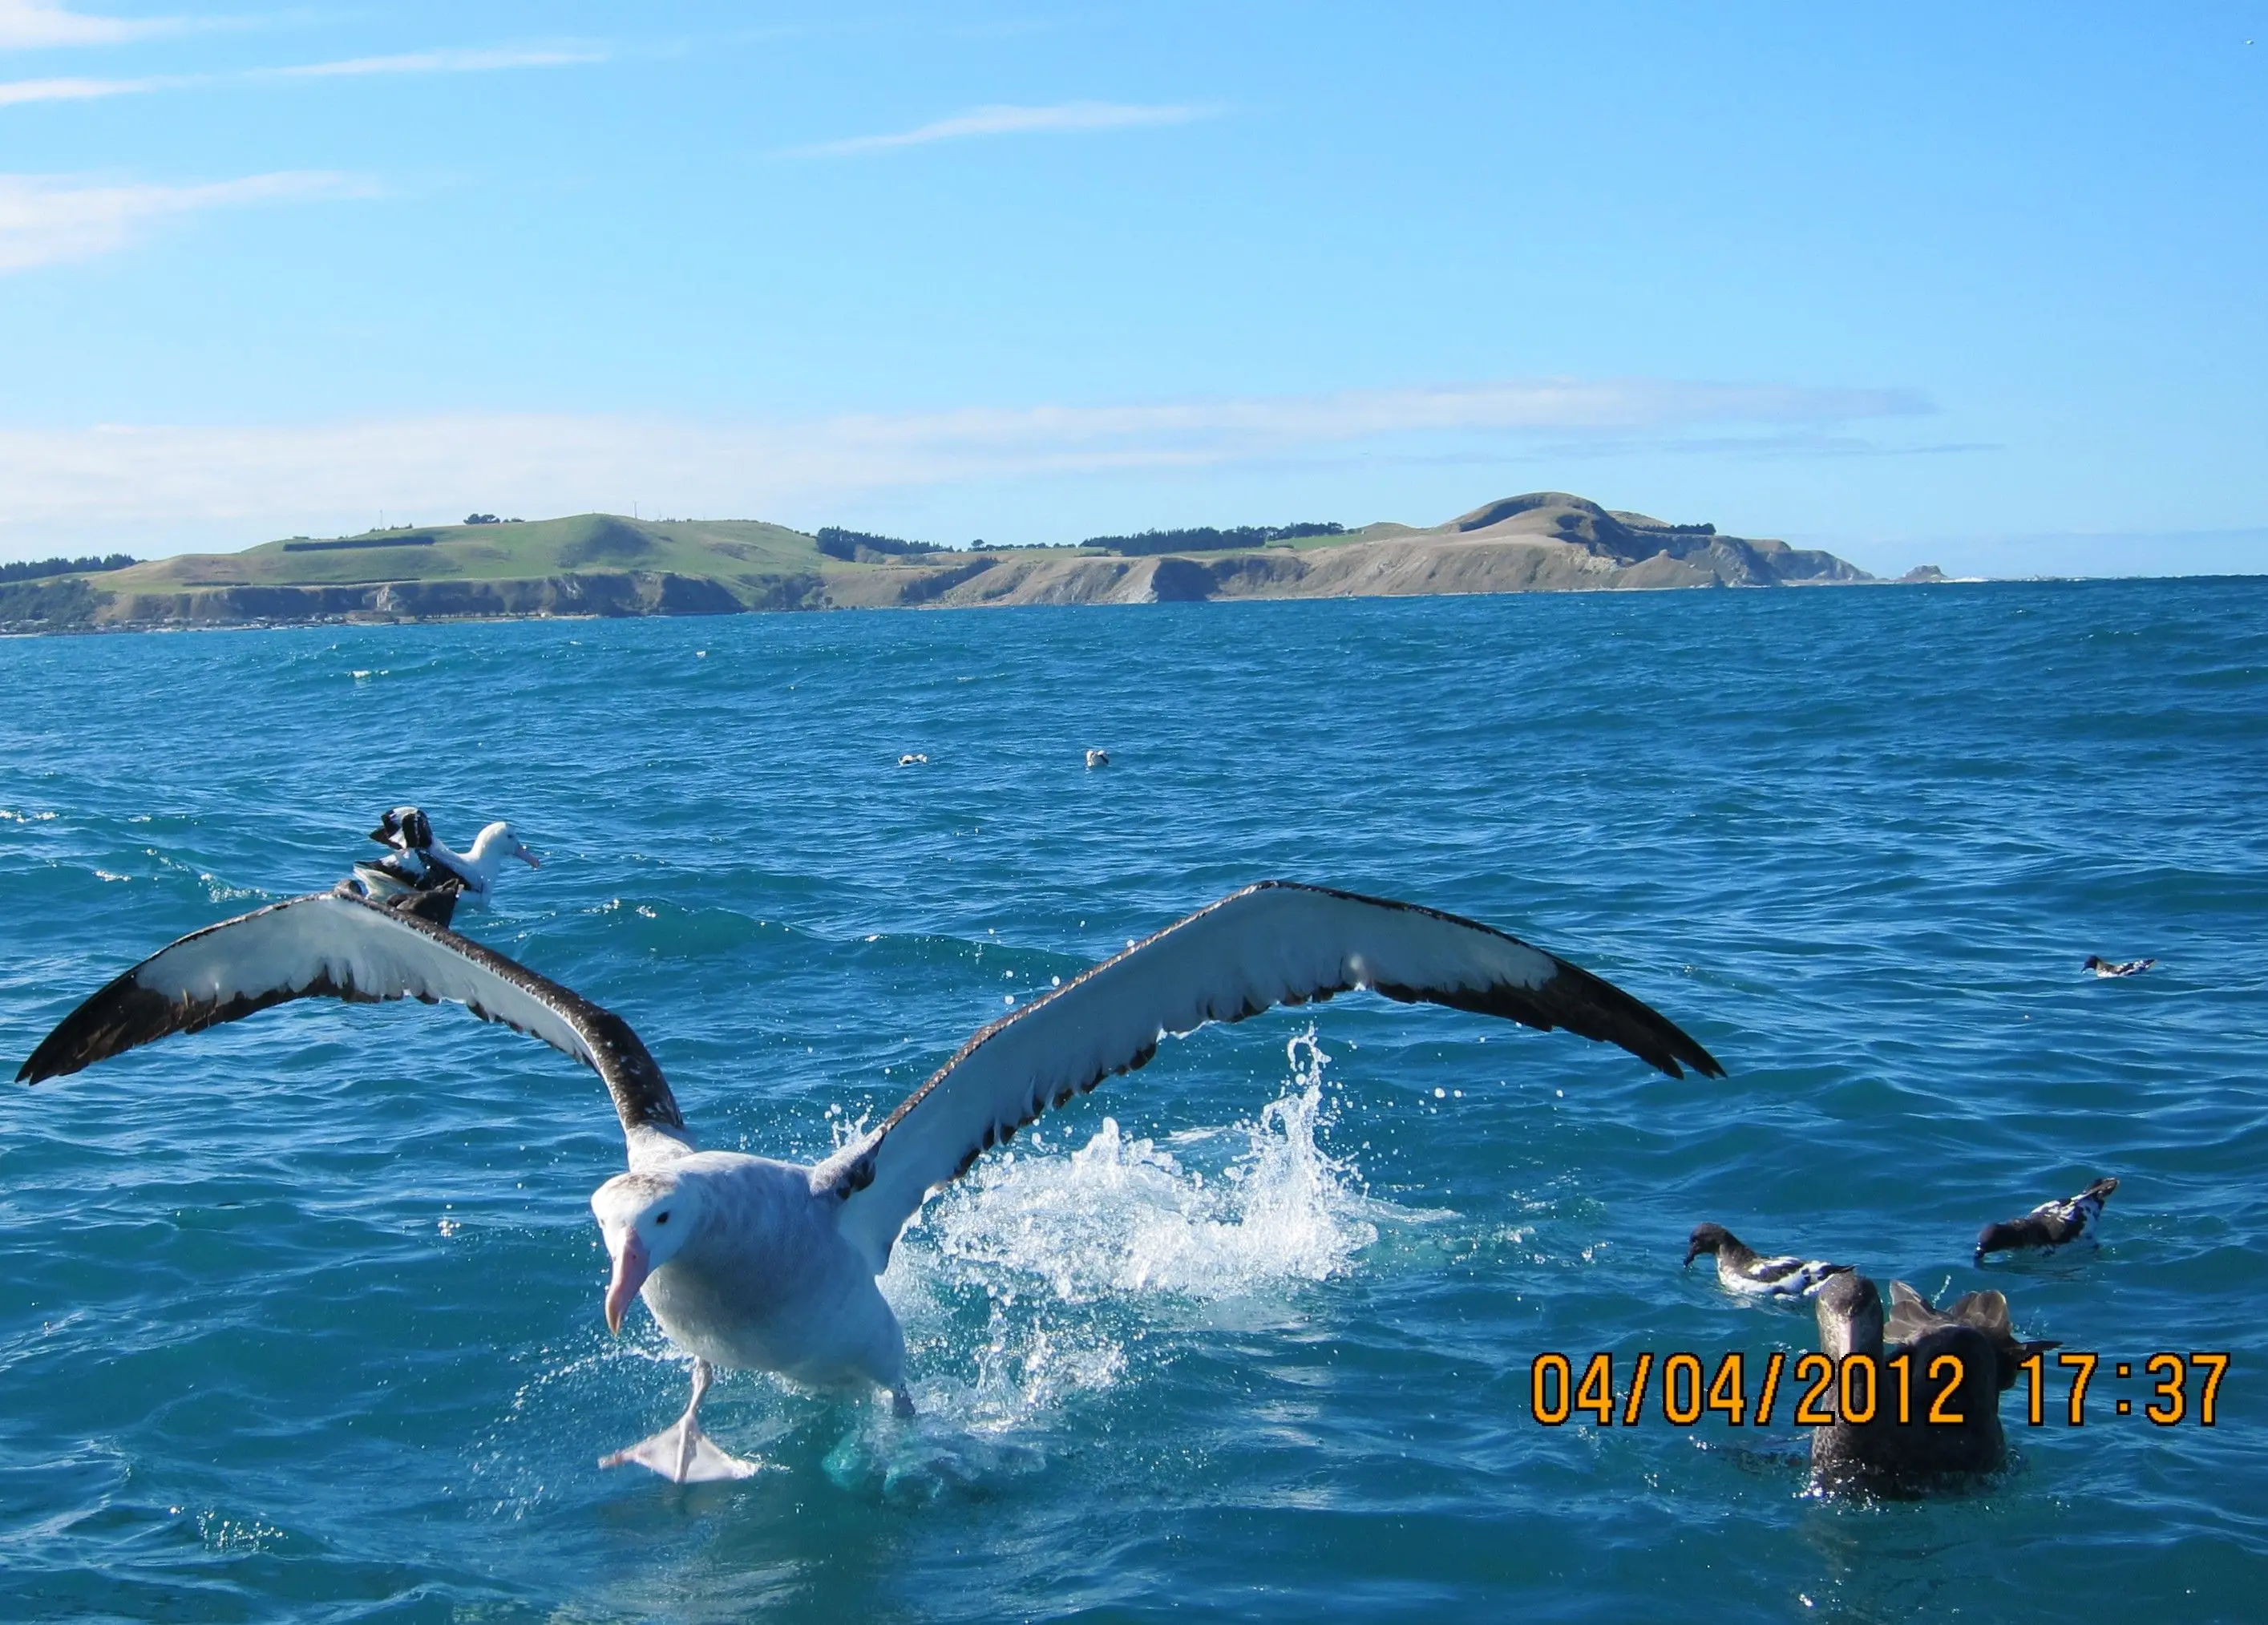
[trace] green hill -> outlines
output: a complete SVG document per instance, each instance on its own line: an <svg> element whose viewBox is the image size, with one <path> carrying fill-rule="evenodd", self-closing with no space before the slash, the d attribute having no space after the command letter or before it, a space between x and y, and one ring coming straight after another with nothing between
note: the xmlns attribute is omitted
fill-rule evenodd
<svg viewBox="0 0 2268 1625"><path fill-rule="evenodd" d="M757 521L656 522L606 514L585 514L549 520L394 529L321 540L302 537L262 544L232 555L184 555L107 574L102 585L116 592L163 591L227 586L365 585L428 581L496 581L546 577L571 572L622 570L755 582L817 571L824 562L812 536Z"/></svg>
<svg viewBox="0 0 2268 1625"><path fill-rule="evenodd" d="M1382 522L1349 532L1326 526L1159 532L1064 546L922 552L889 539L832 530L815 536L759 521L644 521L611 514L375 531L339 538L291 537L232 554L192 554L99 571L0 582L0 629L48 631L132 627L571 615L725 614L751 610L1151 602L1238 597L1306 597L1826 585L1868 579L1834 555L1609 510L1564 492L1506 498L1429 528Z"/></svg>

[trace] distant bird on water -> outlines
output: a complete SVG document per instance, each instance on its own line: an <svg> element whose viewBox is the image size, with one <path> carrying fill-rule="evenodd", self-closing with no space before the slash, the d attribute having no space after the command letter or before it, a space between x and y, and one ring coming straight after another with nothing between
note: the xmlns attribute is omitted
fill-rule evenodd
<svg viewBox="0 0 2268 1625"><path fill-rule="evenodd" d="M2157 962L2154 957L2127 961L2109 961L2096 955L2088 955L2081 969L2093 972L2099 979L2134 976L2151 969Z"/></svg>
<svg viewBox="0 0 2268 1625"><path fill-rule="evenodd" d="M1692 1230L1684 1262L1687 1268L1701 1254L1714 1254L1719 1284L1737 1295L1792 1303L1816 1292L1829 1278L1851 1271L1853 1267L1788 1255L1762 1257L1721 1225L1705 1222Z"/></svg>
<svg viewBox="0 0 2268 1625"><path fill-rule="evenodd" d="M1085 766L1091 770L1108 766L1111 761L1107 751L1098 748L1088 748L1085 754Z"/></svg>
<svg viewBox="0 0 2268 1625"><path fill-rule="evenodd" d="M600 1463L639 1463L677 1482L741 1477L756 1469L704 1437L696 1418L715 1364L769 1371L820 1387L879 1386L903 1415L912 1411L902 1329L878 1283L899 1233L928 1195L1045 1111L1152 1059L1163 1036L1366 987L1400 1003L1432 1003L1615 1043L1670 1076L1723 1074L1705 1048L1658 1012L1597 976L1491 927L1423 907L1272 880L1250 886L1196 913L980 1030L885 1120L814 1167L696 1145L660 1069L623 1019L479 943L353 895L314 894L266 908L185 937L110 982L63 1020L21 1067L22 1082L58 1077L176 1032L195 1032L293 998L451 1000L546 1042L596 1070L608 1088L625 1136L629 1170L600 1186L591 1202L612 1263L603 1312L614 1331L638 1297L693 1364L691 1400L675 1424Z"/></svg>
<svg viewBox="0 0 2268 1625"><path fill-rule="evenodd" d="M2102 1178L2072 1197L2043 1202L2018 1219L1989 1224L1980 1232L1975 1250L1976 1261L1981 1263L1988 1253L2025 1250L2050 1251L2093 1238L2106 1200L2120 1185L2117 1178Z"/></svg>
<svg viewBox="0 0 2268 1625"><path fill-rule="evenodd" d="M901 755L896 765L902 768L928 764L929 759L925 754L918 753L909 753Z"/></svg>

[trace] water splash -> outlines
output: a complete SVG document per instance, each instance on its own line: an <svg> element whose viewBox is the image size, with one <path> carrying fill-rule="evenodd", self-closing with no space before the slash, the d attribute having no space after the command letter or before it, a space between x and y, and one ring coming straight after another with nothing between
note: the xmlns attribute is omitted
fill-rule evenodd
<svg viewBox="0 0 2268 1625"><path fill-rule="evenodd" d="M1171 1136L1179 1155L1108 1120L1082 1144L1062 1151L1047 1145L1044 1129L992 1158L925 1210L902 1239L883 1283L907 1328L921 1414L911 1426L892 1423L873 1406L828 1455L824 1469L841 1488L917 1504L1041 1467L1055 1430L1075 1425L1083 1403L1118 1387L1172 1349L1166 1332L1178 1320L1212 1323L1230 1299L1255 1305L1348 1270L1394 1209L1369 1198L1353 1165L1324 1148L1333 1114L1323 1072L1329 1061L1310 1028L1287 1044L1289 1070L1279 1096L1249 1121ZM834 1123L838 1144L862 1127L844 1115Z"/></svg>
<svg viewBox="0 0 2268 1625"><path fill-rule="evenodd" d="M1279 1283L1326 1280L1343 1272L1377 1238L1376 1212L1352 1164L1325 1151L1321 1137L1332 1120L1322 1076L1329 1060L1310 1028L1286 1045L1291 1070L1283 1093L1246 1124L1172 1136L1191 1158L1208 1142L1242 1135L1243 1147L1211 1177L1150 1139L1129 1136L1113 1117L1070 1156L1011 1152L985 1164L923 1215L926 1246L948 1276L978 1269L1069 1304L1160 1293L1206 1301L1241 1296Z"/></svg>

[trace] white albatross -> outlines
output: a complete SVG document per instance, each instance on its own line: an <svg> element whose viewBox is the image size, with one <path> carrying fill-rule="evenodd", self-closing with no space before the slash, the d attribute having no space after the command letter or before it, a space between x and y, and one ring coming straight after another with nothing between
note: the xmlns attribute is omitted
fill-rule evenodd
<svg viewBox="0 0 2268 1625"><path fill-rule="evenodd" d="M612 1331L640 1295L666 1335L694 1360L691 1401L676 1424L600 1463L641 1463L676 1482L741 1477L755 1468L711 1443L696 1423L712 1365L771 1371L812 1386L880 1386L909 1415L903 1336L878 1285L896 1238L926 1196L1045 1111L1151 1060L1162 1036L1367 988L1399 1002L1443 1004L1615 1043L1668 1074L1724 1075L1705 1048L1647 1005L1587 972L1489 926L1418 906L1268 880L1200 910L979 1031L882 1122L814 1167L696 1146L659 1068L623 1019L483 945L416 916L338 892L291 899L184 937L112 982L65 1018L21 1067L19 1082L57 1077L174 1033L199 1031L298 997L450 1002L542 1040L596 1070L608 1088L627 1141L628 1171L605 1181L591 1199L613 1265L603 1308Z"/></svg>
<svg viewBox="0 0 2268 1625"><path fill-rule="evenodd" d="M457 883L463 896L485 902L506 859L517 857L533 868L541 867L540 858L519 840L509 821L493 821L480 830L469 851L460 855L435 839L426 815L416 806L390 808L371 838L390 847L394 855L376 864L354 864L354 876L370 897L385 902L409 893Z"/></svg>

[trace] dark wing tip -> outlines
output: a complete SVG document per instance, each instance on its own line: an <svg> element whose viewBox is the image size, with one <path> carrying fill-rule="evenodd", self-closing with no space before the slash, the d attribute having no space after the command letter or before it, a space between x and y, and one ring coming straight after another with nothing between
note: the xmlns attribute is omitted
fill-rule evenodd
<svg viewBox="0 0 2268 1625"><path fill-rule="evenodd" d="M1223 901L1225 904L1255 893L1280 889L1313 893L1379 908L1420 915L1507 940L1550 960L1556 973L1538 989L1520 988L1500 983L1485 989L1433 989L1373 982L1373 990L1396 1002L1435 1004L1514 1020L1546 1031L1557 1026L1594 1040L1614 1043L1672 1077L1683 1077L1686 1066L1706 1077L1726 1077L1725 1068L1697 1040L1646 1004L1593 974L1483 922L1411 903L1294 881L1270 879L1256 882Z"/></svg>
<svg viewBox="0 0 2268 1625"><path fill-rule="evenodd" d="M1673 1077L1682 1077L1687 1065L1704 1077L1724 1077L1726 1070L1705 1047L1654 1008L1603 979L1554 956L1557 973L1536 993L1560 1026L1595 1040L1614 1043Z"/></svg>
<svg viewBox="0 0 2268 1625"><path fill-rule="evenodd" d="M75 1073L91 1065L175 1031L182 1025L182 1011L173 1002L138 984L131 970L110 982L70 1011L37 1047L21 1066L16 1078L28 1085Z"/></svg>

